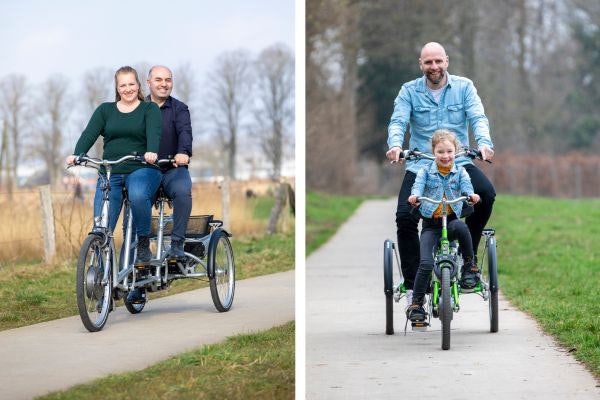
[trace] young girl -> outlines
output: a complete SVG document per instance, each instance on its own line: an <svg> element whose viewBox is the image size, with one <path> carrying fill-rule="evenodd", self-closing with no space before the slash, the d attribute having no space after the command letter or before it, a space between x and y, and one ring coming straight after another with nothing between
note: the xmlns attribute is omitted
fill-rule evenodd
<svg viewBox="0 0 600 400"><path fill-rule="evenodd" d="M462 167L457 167L454 163L455 155L460 145L455 135L450 131L442 129L435 132L432 138L432 148L435 158L435 162L419 171L417 175L408 200L412 205L420 205L416 198L423 196L438 200L444 197L448 200L452 200L465 194L469 196L470 204L475 204L481 199L474 191L469 175ZM425 293L434 262L432 250L438 242L441 235L442 219L441 205L424 202L420 207L420 213L423 218L420 242L420 264L414 281L412 304L406 309L407 316L412 322L426 320L426 313L423 307ZM458 240L464 260L461 286L465 288L473 288L477 283L479 271L475 262L471 235L466 224L461 220L462 204L457 203L448 206L447 225L449 241Z"/></svg>

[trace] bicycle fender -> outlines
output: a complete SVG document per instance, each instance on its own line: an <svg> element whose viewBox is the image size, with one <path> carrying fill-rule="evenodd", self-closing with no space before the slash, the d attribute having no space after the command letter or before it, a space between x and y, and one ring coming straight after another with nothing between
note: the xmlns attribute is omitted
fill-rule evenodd
<svg viewBox="0 0 600 400"><path fill-rule="evenodd" d="M456 256L448 254L440 254L436 256L433 270L437 278L441 280L441 272L442 268L450 268L450 274L451 278L455 278L457 271L457 267Z"/></svg>

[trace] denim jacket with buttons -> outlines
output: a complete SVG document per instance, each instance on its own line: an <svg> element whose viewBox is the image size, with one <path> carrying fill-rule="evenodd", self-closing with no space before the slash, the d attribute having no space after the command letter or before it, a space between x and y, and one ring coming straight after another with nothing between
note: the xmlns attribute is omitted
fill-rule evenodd
<svg viewBox="0 0 600 400"><path fill-rule="evenodd" d="M410 139L407 147L412 150L416 149L423 152L431 152L431 139L435 131L443 128L452 131L463 146L468 147L469 143L468 128L471 127L478 147L485 145L493 149L493 144L490 137L488 120L485 114L483 105L471 80L463 77L447 74L447 84L442 93L438 104L428 89L425 76L419 78L404 84L394 102L394 109L388 129L388 138L387 143L390 148L397 146L402 148L404 140L405 133L410 125ZM423 167L431 164L431 160L421 159L407 162L406 169L415 173ZM473 162L469 157L457 157L455 162L459 165L464 165Z"/></svg>
<svg viewBox="0 0 600 400"><path fill-rule="evenodd" d="M436 163L432 162L428 168L423 168L418 171L416 178L411 191L411 195L424 196L436 200L441 200L444 194L449 201L455 199L463 194L468 195L474 194L474 190L471 181L470 177L466 171L462 166L458 166L454 163L449 173L445 176L440 173ZM439 205L423 201L420 206L420 212L423 217L428 218L432 218L434 212ZM450 205L457 217L461 217L463 202Z"/></svg>

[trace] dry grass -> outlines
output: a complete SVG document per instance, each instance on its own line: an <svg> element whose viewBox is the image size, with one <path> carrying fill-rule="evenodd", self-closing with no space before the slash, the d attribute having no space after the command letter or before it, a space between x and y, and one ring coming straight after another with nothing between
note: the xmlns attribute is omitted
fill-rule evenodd
<svg viewBox="0 0 600 400"><path fill-rule="evenodd" d="M40 195L37 189L13 193L12 200L7 193L0 193L0 230L0 266L17 262L38 261L43 259L43 243L41 225ZM85 192L83 202L75 201L72 193L61 190L52 192L57 248L57 259L62 260L76 257L81 243L92 226L92 212L94 191ZM273 183L266 181L237 181L231 183L230 194L231 198L230 213L232 226L228 227L235 235L251 235L262 234L266 228L267 220L256 212L257 206L262 199L269 197L272 192ZM213 214L218 219L222 219L221 190L217 183L201 183L193 185L193 202L192 215L203 214ZM283 231L293 229L287 212L281 222ZM246 199L246 191L250 187L258 197ZM119 243L123 234L119 227L114 234Z"/></svg>

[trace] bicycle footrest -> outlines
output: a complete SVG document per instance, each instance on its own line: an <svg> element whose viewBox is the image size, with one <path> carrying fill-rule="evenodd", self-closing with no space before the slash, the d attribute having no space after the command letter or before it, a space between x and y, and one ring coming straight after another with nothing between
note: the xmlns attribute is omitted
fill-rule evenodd
<svg viewBox="0 0 600 400"><path fill-rule="evenodd" d="M411 322L411 326L413 331L426 331L429 326L429 323L425 321L421 322Z"/></svg>

